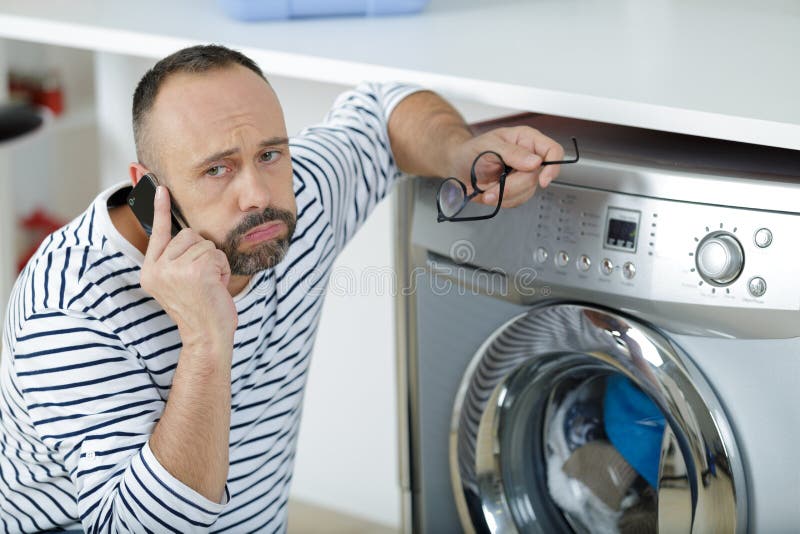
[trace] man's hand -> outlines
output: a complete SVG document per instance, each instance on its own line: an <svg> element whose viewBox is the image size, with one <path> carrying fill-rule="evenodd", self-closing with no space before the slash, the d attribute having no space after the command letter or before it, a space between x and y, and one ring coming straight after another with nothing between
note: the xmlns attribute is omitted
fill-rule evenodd
<svg viewBox="0 0 800 534"><path fill-rule="evenodd" d="M227 287L230 277L230 268L225 254L216 248L213 242L205 239L189 228L182 230L175 238L171 239L170 199L166 187L159 186L155 197L153 229L146 253L141 276L142 287L155 298L177 325L184 347L202 349L232 347L234 334L238 319L234 303Z"/></svg>
<svg viewBox="0 0 800 534"><path fill-rule="evenodd" d="M562 146L537 130L526 126L499 128L470 139L455 146L450 159L453 176L462 181L467 187L467 194L472 193L470 174L472 163L477 155L487 149L499 153L507 165L514 169L506 178L502 207L515 207L524 203L532 197L538 186L546 187L557 177L561 165L541 166L542 161L558 161L564 158L564 151ZM495 207L499 190L499 182L491 183L479 183L479 187L486 192L477 196L472 200Z"/></svg>
<svg viewBox="0 0 800 534"><path fill-rule="evenodd" d="M564 151L560 145L537 130L530 127L517 127L499 128L475 137L459 113L446 101L433 92L421 91L408 96L397 105L389 119L389 132L392 149L399 168L406 173L419 176L456 177L467 186L467 194L472 193L470 170L476 155L488 149L500 154L506 164L515 170L507 175L502 207L519 206L532 197L538 185L545 187L559 174L559 165L541 166L542 161L557 161L563 159ZM475 197L473 201L496 207L499 184L480 184L486 192Z"/></svg>

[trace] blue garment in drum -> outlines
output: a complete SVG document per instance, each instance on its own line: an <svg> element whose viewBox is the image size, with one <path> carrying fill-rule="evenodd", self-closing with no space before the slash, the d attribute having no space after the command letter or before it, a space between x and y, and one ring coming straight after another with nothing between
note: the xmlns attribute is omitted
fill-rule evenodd
<svg viewBox="0 0 800 534"><path fill-rule="evenodd" d="M606 434L611 442L625 459L654 489L658 489L658 476L662 442L665 425L665 418L654 402L627 378L621 375L612 375L607 378L603 407Z"/></svg>

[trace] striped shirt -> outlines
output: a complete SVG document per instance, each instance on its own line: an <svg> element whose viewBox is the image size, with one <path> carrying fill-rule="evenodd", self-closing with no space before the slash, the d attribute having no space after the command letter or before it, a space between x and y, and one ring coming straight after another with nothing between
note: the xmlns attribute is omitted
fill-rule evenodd
<svg viewBox="0 0 800 534"><path fill-rule="evenodd" d="M239 318L233 346L231 389L230 467L223 502L212 502L173 477L156 459L148 440L166 405L181 346L176 324L139 285L143 256L112 226L107 207L122 204L131 185L120 184L101 193L85 212L47 238L16 281L7 309L0 366L0 531L11 532L74 529L96 532L285 531L288 498L304 387L324 295L333 260L400 175L388 143L387 120L395 105L418 88L394 84L364 84L341 95L321 125L308 128L290 141L298 221L287 256L275 267L258 273L234 299Z"/></svg>

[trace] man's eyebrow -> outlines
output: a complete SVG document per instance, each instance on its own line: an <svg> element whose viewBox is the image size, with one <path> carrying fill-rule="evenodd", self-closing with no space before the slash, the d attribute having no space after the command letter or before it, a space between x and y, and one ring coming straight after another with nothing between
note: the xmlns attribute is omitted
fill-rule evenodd
<svg viewBox="0 0 800 534"><path fill-rule="evenodd" d="M236 148L221 151L213 154L193 166L193 170L201 170L214 162L238 153L240 149ZM269 138L261 141L258 146L262 148L275 146L288 145L290 140L286 137L275 137Z"/></svg>
<svg viewBox="0 0 800 534"><path fill-rule="evenodd" d="M273 137L262 141L259 145L261 147L265 147L285 145L289 145L289 139L286 137Z"/></svg>

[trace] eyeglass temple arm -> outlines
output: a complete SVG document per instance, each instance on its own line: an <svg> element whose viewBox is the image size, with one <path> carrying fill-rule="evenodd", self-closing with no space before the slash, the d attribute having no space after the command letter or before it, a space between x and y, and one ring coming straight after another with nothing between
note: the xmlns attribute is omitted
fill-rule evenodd
<svg viewBox="0 0 800 534"><path fill-rule="evenodd" d="M575 137L571 137L574 146L575 152L575 157L571 159L567 159L558 161L545 161L541 163L541 166L551 165L558 164L567 164L574 163L578 162L580 156L579 153L577 141Z"/></svg>

